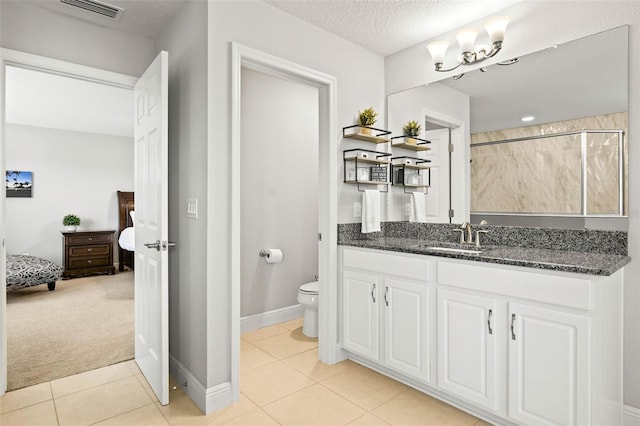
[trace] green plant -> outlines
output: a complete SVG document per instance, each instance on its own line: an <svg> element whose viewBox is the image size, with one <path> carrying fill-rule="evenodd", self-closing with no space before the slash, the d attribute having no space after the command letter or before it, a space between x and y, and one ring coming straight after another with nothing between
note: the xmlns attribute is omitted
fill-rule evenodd
<svg viewBox="0 0 640 426"><path fill-rule="evenodd" d="M63 225L66 226L76 226L80 225L81 220L77 215L73 214L69 214L63 217Z"/></svg>
<svg viewBox="0 0 640 426"><path fill-rule="evenodd" d="M378 113L371 107L370 107L362 111L358 111L359 117L359 121L360 125L365 126L371 126L375 124Z"/></svg>
<svg viewBox="0 0 640 426"><path fill-rule="evenodd" d="M413 120L411 120L406 123L403 127L403 131L405 135L406 136L415 137L419 136L419 135L421 131L421 126L417 121Z"/></svg>

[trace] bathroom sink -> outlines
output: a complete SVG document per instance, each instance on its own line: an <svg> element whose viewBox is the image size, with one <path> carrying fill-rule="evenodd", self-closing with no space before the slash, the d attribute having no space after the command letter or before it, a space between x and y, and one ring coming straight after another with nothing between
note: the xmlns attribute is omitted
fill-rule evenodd
<svg viewBox="0 0 640 426"><path fill-rule="evenodd" d="M483 251L479 249L467 249L447 247L435 246L425 245L425 248L430 250L446 252L463 254L474 255L479 255Z"/></svg>

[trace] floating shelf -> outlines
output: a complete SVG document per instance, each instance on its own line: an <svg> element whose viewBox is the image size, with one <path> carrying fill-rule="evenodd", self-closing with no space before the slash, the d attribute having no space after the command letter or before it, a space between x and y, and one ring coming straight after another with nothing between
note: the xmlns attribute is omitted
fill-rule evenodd
<svg viewBox="0 0 640 426"><path fill-rule="evenodd" d="M374 185L385 185L388 192L388 185L391 183L389 178L391 161L389 159L390 153L375 151L364 149L352 149L343 151L344 171L344 183L357 184L360 192L359 184ZM376 180L374 175L381 178Z"/></svg>
<svg viewBox="0 0 640 426"><path fill-rule="evenodd" d="M426 151L432 149L428 146L432 142L427 140L421 139L416 137L410 138L406 136L397 136L391 138L392 147L396 147L401 148L418 151ZM415 143L408 143L409 138L417 142Z"/></svg>
<svg viewBox="0 0 640 426"><path fill-rule="evenodd" d="M406 169L423 170L430 169L432 166L427 163L431 163L431 160L413 157L405 156L400 157L395 157L391 158L392 166L395 167L403 167ZM411 160L408 164L406 160Z"/></svg>
<svg viewBox="0 0 640 426"><path fill-rule="evenodd" d="M431 182L431 171L430 160L414 157L403 156L391 158L391 165L392 185L402 185L405 193L410 193L414 191L407 192L407 188L412 189L424 189L426 194ZM420 180L421 172L423 170L427 170L427 174L428 184L418 183L407 183L406 180L408 175L415 176ZM408 174L406 170L413 170L416 172Z"/></svg>
<svg viewBox="0 0 640 426"><path fill-rule="evenodd" d="M391 140L386 136L391 134L391 132L387 130L374 128L369 126L352 125L354 126L343 127L343 137L355 139L373 143L387 143ZM367 131L372 134L363 133Z"/></svg>

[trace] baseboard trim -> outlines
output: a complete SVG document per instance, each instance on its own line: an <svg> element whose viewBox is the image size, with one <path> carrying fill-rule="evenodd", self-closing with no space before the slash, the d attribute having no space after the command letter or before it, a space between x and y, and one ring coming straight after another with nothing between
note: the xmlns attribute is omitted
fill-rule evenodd
<svg viewBox="0 0 640 426"><path fill-rule="evenodd" d="M241 333L251 331L260 328L299 318L304 317L304 308L299 304L290 306L258 314L242 317L240 321Z"/></svg>
<svg viewBox="0 0 640 426"><path fill-rule="evenodd" d="M631 406L625 405L623 415L623 426L640 426L640 408L633 407Z"/></svg>
<svg viewBox="0 0 640 426"><path fill-rule="evenodd" d="M232 397L231 386L229 382L222 383L211 388L207 388L178 360L171 354L169 354L169 368L170 374L183 390L205 415L231 405L233 401Z"/></svg>

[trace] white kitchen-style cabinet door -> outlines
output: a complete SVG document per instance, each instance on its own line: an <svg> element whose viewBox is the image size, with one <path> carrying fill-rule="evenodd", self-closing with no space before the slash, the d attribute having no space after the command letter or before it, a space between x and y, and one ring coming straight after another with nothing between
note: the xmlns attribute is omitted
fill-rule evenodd
<svg viewBox="0 0 640 426"><path fill-rule="evenodd" d="M505 336L503 321L499 321L500 314L496 300L447 290L438 290L437 296L438 310L438 386L455 395L494 411L499 409L498 385L500 370L499 343Z"/></svg>
<svg viewBox="0 0 640 426"><path fill-rule="evenodd" d="M385 365L409 376L429 383L430 361L429 357L430 349L429 343L431 322L430 317L430 300L429 287L425 285L397 279L385 278L381 302L384 306L384 361Z"/></svg>
<svg viewBox="0 0 640 426"><path fill-rule="evenodd" d="M510 323L509 334L509 392L508 415L518 423L542 425L582 425L591 424L589 368L589 356L588 337L590 329L589 318L581 316L512 302L509 306L508 317Z"/></svg>
<svg viewBox="0 0 640 426"><path fill-rule="evenodd" d="M373 360L379 360L379 291L380 285L378 276L347 270L343 271L343 348Z"/></svg>

